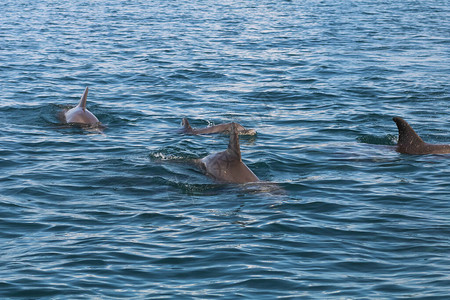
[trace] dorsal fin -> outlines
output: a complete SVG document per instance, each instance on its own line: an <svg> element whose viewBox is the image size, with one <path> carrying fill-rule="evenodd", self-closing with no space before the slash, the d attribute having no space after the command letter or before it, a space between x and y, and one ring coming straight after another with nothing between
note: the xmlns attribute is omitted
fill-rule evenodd
<svg viewBox="0 0 450 300"><path fill-rule="evenodd" d="M231 125L230 132L230 136L229 143L227 151L230 156L240 161L242 161L241 159L241 155L238 132L236 127L236 123L233 122Z"/></svg>
<svg viewBox="0 0 450 300"><path fill-rule="evenodd" d="M399 117L394 117L393 119L396 124L398 128L399 134L398 144L401 145L421 144L425 143L424 142L408 123L403 119Z"/></svg>
<svg viewBox="0 0 450 300"><path fill-rule="evenodd" d="M78 105L77 106L82 108L84 111L86 108L86 104L88 92L88 87L86 87L84 92L82 96Z"/></svg>
<svg viewBox="0 0 450 300"><path fill-rule="evenodd" d="M192 131L192 127L191 127L187 118L183 118L182 121L182 125L184 129L184 130L188 131Z"/></svg>

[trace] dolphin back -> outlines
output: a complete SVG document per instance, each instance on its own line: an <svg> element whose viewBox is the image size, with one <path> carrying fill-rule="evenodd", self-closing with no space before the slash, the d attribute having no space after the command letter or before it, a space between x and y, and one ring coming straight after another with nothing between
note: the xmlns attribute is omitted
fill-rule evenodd
<svg viewBox="0 0 450 300"><path fill-rule="evenodd" d="M191 127L187 118L182 118L182 127L179 132L197 135L200 134L211 134L222 133L226 134L231 133L231 129L232 123L225 123L204 128L197 129ZM243 135L256 135L256 130L252 129L247 129L238 123L234 123L237 130L238 134Z"/></svg>
<svg viewBox="0 0 450 300"><path fill-rule="evenodd" d="M258 177L242 162L238 133L235 123L231 123L231 129L229 143L227 150L217 153L209 155L201 160L202 165L202 169L205 173L219 181L231 183L236 183L240 184L259 181Z"/></svg>
<svg viewBox="0 0 450 300"><path fill-rule="evenodd" d="M88 92L88 87L86 87L84 92L80 100L79 104L75 107L69 110L64 113L65 121L66 123L70 123L87 124L91 125L99 123L99 121L95 115L91 113L87 108L86 110L86 103Z"/></svg>

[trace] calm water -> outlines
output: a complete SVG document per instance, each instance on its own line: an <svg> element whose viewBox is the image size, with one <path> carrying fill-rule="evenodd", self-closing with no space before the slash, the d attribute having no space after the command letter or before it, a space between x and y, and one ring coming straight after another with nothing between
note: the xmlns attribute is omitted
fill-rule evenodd
<svg viewBox="0 0 450 300"><path fill-rule="evenodd" d="M446 298L450 296L450 159L449 155L407 156L393 151L398 134L392 116L403 116L427 142L450 143L450 7L448 1L339 1L335 0L161 1L44 1L5 0L0 3L0 298L268 298ZM196 127L235 121L258 131L257 136L241 138L242 158L261 180L275 184L246 185L218 184L186 162L227 148L228 136L187 136L175 132L184 116ZM61 125L57 117L59 110L75 105L87 85L90 89L88 108L108 127L102 132Z"/></svg>

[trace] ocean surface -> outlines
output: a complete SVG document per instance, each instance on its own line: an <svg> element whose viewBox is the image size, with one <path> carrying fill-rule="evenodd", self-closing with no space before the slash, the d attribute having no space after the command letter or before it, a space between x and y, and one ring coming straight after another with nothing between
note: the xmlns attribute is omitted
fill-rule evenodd
<svg viewBox="0 0 450 300"><path fill-rule="evenodd" d="M450 155L406 155L395 152L398 133L392 116L403 116L426 142L450 144L450 4L448 0L400 1L277 0L107 1L53 1L3 0L0 7L0 298L97 299L297 299L450 299ZM257 130L257 136L241 136L242 159L263 182L257 184L224 184L206 176L189 161L227 149L228 135L187 135L178 133L183 116L198 128L234 121ZM106 128L84 128L62 124L57 114L77 104L86 86L89 86L88 107Z"/></svg>

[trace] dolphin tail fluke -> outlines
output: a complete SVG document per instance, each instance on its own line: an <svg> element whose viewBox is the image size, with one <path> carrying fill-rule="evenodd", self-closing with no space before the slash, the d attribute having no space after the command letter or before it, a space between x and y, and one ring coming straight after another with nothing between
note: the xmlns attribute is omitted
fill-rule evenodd
<svg viewBox="0 0 450 300"><path fill-rule="evenodd" d="M233 122L231 125L230 132L230 136L228 148L227 150L230 155L234 158L240 161L241 161L241 154L239 140L239 135L236 127L236 123Z"/></svg>
<svg viewBox="0 0 450 300"><path fill-rule="evenodd" d="M396 124L398 128L399 134L398 144L401 145L421 144L425 143L424 142L420 137L407 122L403 119L399 117L394 117L393 120Z"/></svg>
<svg viewBox="0 0 450 300"><path fill-rule="evenodd" d="M88 92L88 87L86 87L84 92L82 96L78 105L78 107L81 107L84 111L86 108L86 104Z"/></svg>

